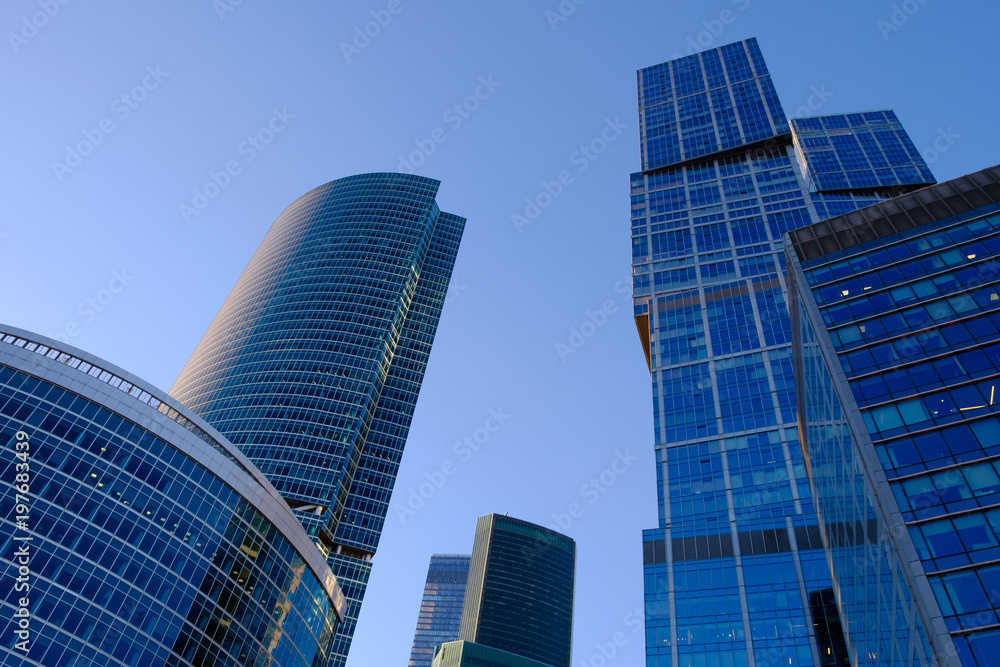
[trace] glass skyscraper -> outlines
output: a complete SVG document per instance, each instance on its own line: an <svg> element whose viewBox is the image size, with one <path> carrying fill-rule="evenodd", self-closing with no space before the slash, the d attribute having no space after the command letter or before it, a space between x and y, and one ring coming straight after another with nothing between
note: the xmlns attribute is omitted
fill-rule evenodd
<svg viewBox="0 0 1000 667"><path fill-rule="evenodd" d="M4 455L0 468L0 585L3 591L0 662L4 667L85 665L125 667L281 665L291 667L322 667L329 659L334 633L344 613L344 598L329 567L279 494L231 443L181 404L131 374L70 346L16 328L0 326L0 433Z"/></svg>
<svg viewBox="0 0 1000 667"><path fill-rule="evenodd" d="M969 667L997 665L1000 650L1000 391L1000 166L889 200L861 211L791 232L787 245L801 422L814 495L829 551L853 664L959 664Z"/></svg>
<svg viewBox="0 0 1000 667"><path fill-rule="evenodd" d="M647 667L849 664L830 576L798 439L781 234L831 216L844 213L934 182L929 171L891 110L787 120L758 45L752 38L638 71L641 171L630 176L635 321L652 378L653 422L659 501L659 527L644 532Z"/></svg>
<svg viewBox="0 0 1000 667"><path fill-rule="evenodd" d="M300 197L278 217L172 388L171 393L234 442L277 488L324 552L348 599L348 613L336 636L331 667L345 663L394 482L464 226L465 219L441 211L435 201L438 180L390 172L352 176L327 183Z"/></svg>
<svg viewBox="0 0 1000 667"><path fill-rule="evenodd" d="M470 561L470 555L434 554L431 558L420 608L408 667L430 667L434 656L434 650L438 645L458 640Z"/></svg>
<svg viewBox="0 0 1000 667"><path fill-rule="evenodd" d="M550 529L504 515L491 514L478 518L470 565L459 639L531 659L552 667L571 667L576 545L572 539Z"/></svg>

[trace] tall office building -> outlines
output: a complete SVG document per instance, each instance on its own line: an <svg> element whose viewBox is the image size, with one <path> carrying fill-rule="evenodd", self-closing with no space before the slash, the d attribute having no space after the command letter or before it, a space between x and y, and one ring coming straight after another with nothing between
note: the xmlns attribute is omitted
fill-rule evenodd
<svg viewBox="0 0 1000 667"><path fill-rule="evenodd" d="M1000 426L1000 214L1000 167L994 167L790 233L787 245L800 420L809 471L842 612L852 664L959 664L969 667L996 665L1000 654Z"/></svg>
<svg viewBox="0 0 1000 667"><path fill-rule="evenodd" d="M0 327L0 427L5 455L0 467L0 581L4 591L0 665L54 667L65 665L136 666L246 665L321 666L329 659L333 637L344 612L343 595L325 561L279 494L236 448L208 424L152 386L113 365L70 346L12 327Z"/></svg>
<svg viewBox="0 0 1000 667"><path fill-rule="evenodd" d="M934 179L891 110L787 121L757 42L750 39L638 71L641 171L630 176L635 319L652 378L654 436L658 483L659 527L643 532L648 667L679 667L714 663L738 666L848 664L821 536L798 441L781 235L786 231L932 183Z"/></svg>
<svg viewBox="0 0 1000 667"><path fill-rule="evenodd" d="M278 217L170 391L236 444L278 489L323 550L348 599L348 616L337 632L331 666L341 666L346 659L389 501L465 222L463 218L439 211L435 198L440 182L420 176L382 173L353 176L327 183L300 197Z"/></svg>
<svg viewBox="0 0 1000 667"><path fill-rule="evenodd" d="M570 667L571 659L576 546L573 540L555 531L505 515L491 514L478 518L458 639L537 661L551 667Z"/></svg>
<svg viewBox="0 0 1000 667"><path fill-rule="evenodd" d="M439 644L458 640L470 561L470 555L434 554L431 558L422 598L408 667L430 667L434 656L434 650Z"/></svg>

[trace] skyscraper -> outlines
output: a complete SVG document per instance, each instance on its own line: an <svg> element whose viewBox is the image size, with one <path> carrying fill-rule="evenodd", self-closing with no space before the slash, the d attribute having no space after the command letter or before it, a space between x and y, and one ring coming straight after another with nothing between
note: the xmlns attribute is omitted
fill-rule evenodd
<svg viewBox="0 0 1000 667"><path fill-rule="evenodd" d="M635 320L652 378L653 418L659 501L659 528L644 531L647 666L684 667L709 659L738 666L844 664L846 654L835 606L829 604L832 587L798 440L781 234L789 230L934 182L931 175L891 110L787 121L756 40L750 39L638 71L641 171L630 176Z"/></svg>
<svg viewBox="0 0 1000 667"><path fill-rule="evenodd" d="M328 661L334 633L344 613L343 595L323 558L275 489L230 442L193 413L152 386L113 365L70 346L12 327L0 327L0 425L5 453L0 480L0 560L4 597L0 664L7 666L104 665L108 666L269 665L312 667Z"/></svg>
<svg viewBox="0 0 1000 667"><path fill-rule="evenodd" d="M573 540L555 531L505 515L491 514L478 519L458 640L489 647L534 660L552 667L570 667L571 659L576 546Z"/></svg>
<svg viewBox="0 0 1000 667"><path fill-rule="evenodd" d="M431 558L420 608L408 667L430 667L434 656L434 648L441 644L457 640L459 633L470 561L470 555L434 554Z"/></svg>
<svg viewBox="0 0 1000 667"><path fill-rule="evenodd" d="M352 176L327 183L300 197L278 217L170 391L236 444L276 487L323 550L348 599L348 615L337 634L330 666L341 666L346 659L377 545L465 222L463 218L439 211L435 198L440 182L420 176L383 173Z"/></svg>
<svg viewBox="0 0 1000 667"><path fill-rule="evenodd" d="M1000 511L995 501L1000 489L1000 210L1000 167L994 167L790 233L787 245L800 420L812 486L832 565L853 665L864 663L866 655L888 664L959 664L978 667L997 664L1000 647Z"/></svg>

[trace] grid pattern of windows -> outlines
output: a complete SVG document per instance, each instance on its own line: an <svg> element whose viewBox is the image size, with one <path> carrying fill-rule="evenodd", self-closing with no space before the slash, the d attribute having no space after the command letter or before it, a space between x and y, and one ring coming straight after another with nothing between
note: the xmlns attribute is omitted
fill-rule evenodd
<svg viewBox="0 0 1000 667"><path fill-rule="evenodd" d="M10 590L6 603L17 606L12 572L16 572L15 548L28 543L31 554L32 635L27 659L9 644L0 648L2 664L59 666L77 664L128 666L212 664L223 665L271 664L310 667L326 662L338 620L333 602L301 555L273 523L228 484L257 485L249 475L235 474L236 466L215 473L148 428L159 430L170 418L136 399L127 419L108 405L25 373L25 363L0 350L0 429L5 446L13 451L18 431L28 435L31 478L30 524L32 542L15 541L23 529L15 524L15 456L2 464L0 507L0 553ZM196 435L185 431L185 446L213 452ZM89 378L86 393L99 396L106 391L100 378ZM12 637L18 622L11 614L2 631ZM53 359L47 368L66 362Z"/></svg>
<svg viewBox="0 0 1000 667"><path fill-rule="evenodd" d="M279 216L170 391L235 443L256 464L293 507L304 508L302 519L323 549L348 598L348 617L338 631L331 667L343 667L377 546L465 222L462 218L440 211L434 199L440 182L419 176L383 173L354 176L327 183L302 196Z"/></svg>
<svg viewBox="0 0 1000 667"><path fill-rule="evenodd" d="M688 440L717 434L715 406L712 393L712 380L707 363L665 370L661 373L664 398L664 407L662 417L663 434L662 440L658 431L656 441L667 443Z"/></svg>
<svg viewBox="0 0 1000 667"><path fill-rule="evenodd" d="M935 207L938 215L900 234L884 233L867 242L803 262L802 302L804 376L811 385L806 395L810 427L809 449L813 467L829 478L815 485L841 488L851 462L842 458L870 439L892 494L885 502L898 504L902 524L892 526L890 517L879 517L878 530L906 527L902 534L921 562L933 595L920 598L925 617L944 616L947 650L957 650L961 664L978 667L994 663L997 638L993 628L1000 624L1000 510L996 510L995 494L1000 493L1000 418L995 407L1000 376L1000 314L995 309L1000 297L995 287L1000 209L996 196L981 195L976 207L960 215L946 215L954 204L952 187L937 186L926 191L921 201ZM853 424L856 433L821 425L843 415L842 399L850 410L860 409L862 420ZM848 382L834 393L829 365L837 360ZM833 349L825 358L819 354L813 326L821 327ZM847 520L852 516L851 496L845 497L838 512ZM875 483L864 479L862 500L869 504ZM872 608L875 596L858 596Z"/></svg>
<svg viewBox="0 0 1000 667"><path fill-rule="evenodd" d="M913 143L892 111L876 111L862 114L853 114L796 119L790 121L797 147L803 156L807 178L812 190L832 192L847 190L859 190L933 184L935 180Z"/></svg>
<svg viewBox="0 0 1000 667"><path fill-rule="evenodd" d="M642 172L630 175L631 194L649 202L632 202L631 237L640 251L634 254L634 309L638 317L648 314L657 449L711 447L720 432L752 438L765 433L781 433L775 475L786 475L781 492L767 474L742 476L735 487L732 470L712 470L714 481L684 477L677 467L663 466L657 472L662 539L696 540L682 552L693 559L734 552L733 536L747 531L786 531L785 522L817 527L816 517L801 460L798 459L789 315L784 297L784 254L779 249L783 233L931 182L926 168L890 111L808 122L804 119L797 132L809 136L809 157L852 173L845 188L813 183L804 141L791 134L756 40L743 41L638 71ZM672 615L661 606L659 569L647 580L647 667L703 660L814 665L823 645L833 664L847 664L838 622L830 620L835 597L825 576L820 542L801 549L788 540L793 578L777 584L784 596L767 598L756 618L748 611L739 632L729 634L724 649L702 631L689 606L678 607ZM803 613L815 614L814 622L803 625L805 635L788 653L742 627L757 625L779 635L788 629L786 613L774 601L796 599ZM711 500L705 489L738 489L726 497L731 511L740 503L734 520L717 521L718 498ZM663 258L693 262L682 277L656 267ZM738 598L746 610L748 588L759 571L743 568ZM888 171L893 175L892 187L858 177L858 171ZM654 306L683 297L687 310L657 316ZM655 561L677 595L677 565ZM814 556L820 576L806 583L802 562ZM715 594L706 588L683 591L683 595L703 599ZM767 506L748 508L751 499L767 500ZM703 333L707 329L707 356L701 356Z"/></svg>
<svg viewBox="0 0 1000 667"><path fill-rule="evenodd" d="M788 134L790 130L756 40L752 39L640 70L637 74L639 99L642 166L644 170L652 170L782 135Z"/></svg>
<svg viewBox="0 0 1000 667"><path fill-rule="evenodd" d="M657 306L657 329L659 336L659 362L666 365L680 364L707 358L707 348L701 304L697 292L682 292L670 296L659 298Z"/></svg>
<svg viewBox="0 0 1000 667"><path fill-rule="evenodd" d="M772 404L768 378L762 355L758 354L716 360L715 364L719 387L720 401L722 405L722 419L724 432L731 433L776 425L775 411Z"/></svg>

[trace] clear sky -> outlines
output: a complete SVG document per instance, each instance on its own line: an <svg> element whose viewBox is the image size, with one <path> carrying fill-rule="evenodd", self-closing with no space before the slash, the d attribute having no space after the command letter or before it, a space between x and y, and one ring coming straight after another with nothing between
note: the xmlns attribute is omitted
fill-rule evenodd
<svg viewBox="0 0 1000 667"><path fill-rule="evenodd" d="M996 45L1000 6L995 0L713 0L702 2L627 0L272 2L257 0L190 0L168 3L7 0L0 11L0 211L0 321L64 339L168 389L275 217L298 196L327 181L360 172L408 169L441 180L440 208L469 218L348 665L406 665L430 554L470 552L476 516L495 511L551 526L577 502L577 517L563 517L563 531L578 541L574 665L598 663L599 647L620 632L627 642L608 664L643 664L643 640L630 613L642 604L641 529L657 527L649 379L630 311L628 174L639 169L634 71L695 50L757 36L788 115L866 110L893 107L940 181L1000 163L996 113L1000 100ZM483 436L491 411L503 414L503 424L474 450L458 442ZM541 204L530 224L514 225L512 213L526 217L527 199Z"/></svg>

